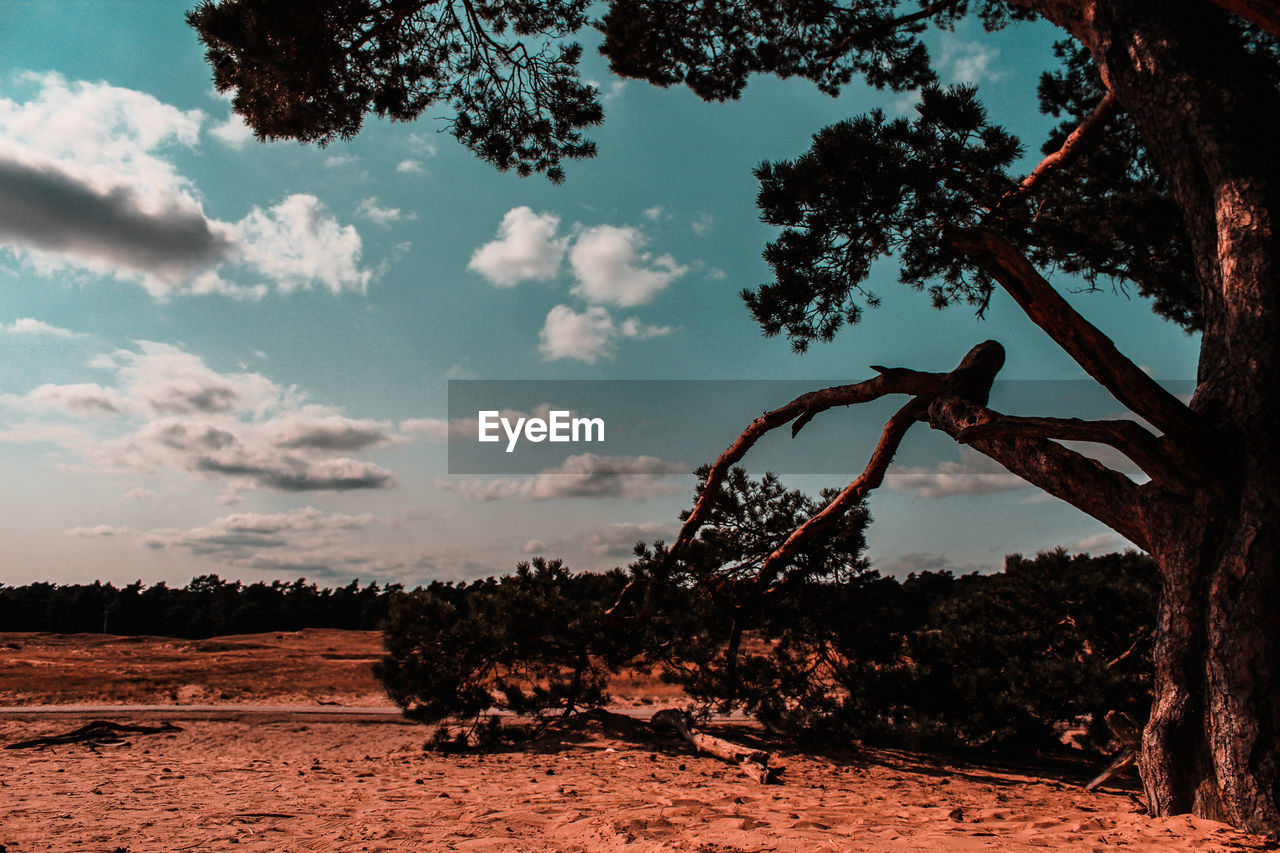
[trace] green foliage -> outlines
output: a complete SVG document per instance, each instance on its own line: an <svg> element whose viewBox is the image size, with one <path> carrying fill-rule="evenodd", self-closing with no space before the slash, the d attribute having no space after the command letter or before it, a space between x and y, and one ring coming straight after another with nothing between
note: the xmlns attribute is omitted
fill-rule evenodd
<svg viewBox="0 0 1280 853"><path fill-rule="evenodd" d="M458 140L501 170L515 168L522 176L543 171L554 183L563 179L562 160L594 156L594 144L584 138L581 129L601 122L603 115L595 89L578 79L581 46L563 40L586 25L587 0L419 2L381 0L205 0L186 16L205 45L218 91L235 91L233 104L260 138L324 143L357 135L366 113L401 121L413 120L435 104L447 105L454 113L449 129Z"/></svg>
<svg viewBox="0 0 1280 853"><path fill-rule="evenodd" d="M765 259L774 269L776 280L742 296L767 336L785 330L797 350L804 350L813 339L830 340L844 323L857 323L863 311L858 296L874 306L877 299L863 288L875 261L894 253L901 258L900 281L916 288L928 287L935 305L942 307L957 299L984 307L995 282L943 246L938 233L944 224L973 224L1013 185L1005 170L1022 154L1016 138L989 122L973 87L927 88L922 91L916 118L888 120L880 110L830 127L815 135L810 151L794 162L763 163L755 172L762 186L757 200L765 222L785 229L765 250Z"/></svg>
<svg viewBox="0 0 1280 853"><path fill-rule="evenodd" d="M536 559L519 565L515 574L468 583L437 583L396 596L384 630L385 655L374 669L390 696L411 718L430 723L452 718L474 721L494 709L536 715L554 711L567 712L604 703L610 665L615 665L621 638L600 633L606 607L616 598L626 579L621 572L572 574L559 560Z"/></svg>

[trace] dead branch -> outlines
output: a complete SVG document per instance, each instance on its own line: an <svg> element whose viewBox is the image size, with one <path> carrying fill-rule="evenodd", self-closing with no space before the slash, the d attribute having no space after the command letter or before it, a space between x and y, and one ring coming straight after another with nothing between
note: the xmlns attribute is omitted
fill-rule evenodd
<svg viewBox="0 0 1280 853"><path fill-rule="evenodd" d="M1117 753L1108 767L1084 786L1086 791L1093 791L1134 763L1137 757L1141 738L1141 727L1128 715L1114 710L1107 713L1105 720L1119 746Z"/></svg>
<svg viewBox="0 0 1280 853"><path fill-rule="evenodd" d="M1109 89L1096 107L1068 136L1058 150L1047 155L1016 187L1005 194L996 205L996 211L1020 198L1028 195L1054 172L1070 164L1088 144L1092 142L1118 108L1118 102L1113 92Z"/></svg>
<svg viewBox="0 0 1280 853"><path fill-rule="evenodd" d="M770 753L751 749L720 738L694 731L685 712L674 709L667 709L653 714L650 725L656 728L672 728L697 751L707 753L736 766L745 774L761 784L779 783L778 775L782 768L769 767Z"/></svg>
<svg viewBox="0 0 1280 853"><path fill-rule="evenodd" d="M86 743L90 745L120 745L124 743L122 734L149 734L178 732L183 730L178 726L165 722L158 726L147 726L115 723L108 721L94 721L66 733L16 742L7 745L5 749L41 748L47 746L74 743Z"/></svg>
<svg viewBox="0 0 1280 853"><path fill-rule="evenodd" d="M805 542L819 534L849 511L854 505L882 483L886 471L907 431L923 414L925 405L918 397L897 411L885 425L880 439L861 475L847 486L825 507L792 532L784 542L764 560L753 582L759 585L771 583L785 565L801 548Z"/></svg>
<svg viewBox="0 0 1280 853"><path fill-rule="evenodd" d="M953 249L965 255L997 280L1028 316L1085 370L1120 402L1163 432L1198 442L1203 432L1201 422L1194 412L1121 353L1112 341L1076 311L1039 273L1014 246L1001 236L986 229L945 226L942 237Z"/></svg>

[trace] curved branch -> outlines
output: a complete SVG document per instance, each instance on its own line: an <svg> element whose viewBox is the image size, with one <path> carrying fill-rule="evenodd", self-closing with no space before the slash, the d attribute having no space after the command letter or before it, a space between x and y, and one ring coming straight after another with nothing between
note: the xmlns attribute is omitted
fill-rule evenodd
<svg viewBox="0 0 1280 853"><path fill-rule="evenodd" d="M1163 432L1198 443L1203 432L1202 424L1195 413L1122 354L1111 340L1076 311L1035 269L1015 247L1002 237L985 229L944 226L942 237L952 248L968 257L998 281L1028 316L1085 370L1120 402Z"/></svg>
<svg viewBox="0 0 1280 853"><path fill-rule="evenodd" d="M1002 416L998 419L970 427L956 435L956 440L967 445L978 440L1024 436L1060 440L1089 442L1107 445L1119 450L1161 487L1176 494L1186 494L1186 472L1178 471L1161 447L1157 438L1136 422L1127 420L1089 421L1073 418Z"/></svg>
<svg viewBox="0 0 1280 853"><path fill-rule="evenodd" d="M866 403L890 394L936 395L947 390L947 378L953 375L898 369L873 368L881 375L859 383L829 388L804 394L781 407L766 413L755 419L717 459L710 469L701 494L672 544L669 555L690 541L709 515L721 485L730 468L739 461L756 442L767 433L793 420L797 421L793 430L793 435L816 414L834 407Z"/></svg>
<svg viewBox="0 0 1280 853"><path fill-rule="evenodd" d="M999 438L975 438L965 443L997 462L1009 471L1099 520L1144 549L1149 549L1147 534L1138 512L1138 485L1123 475L1090 458L1046 438L1023 436L1010 436ZM929 425L959 440L966 431L982 425L1002 420L1004 416L983 406L959 397L944 397L933 400L926 411Z"/></svg>
<svg viewBox="0 0 1280 853"><path fill-rule="evenodd" d="M897 411L886 423L879 441L861 475L847 486L821 510L792 532L784 542L767 557L760 567L753 582L758 585L770 584L790 559L798 552L806 541L820 533L844 515L871 491L881 485L885 474L907 431L924 413L928 402L917 397Z"/></svg>

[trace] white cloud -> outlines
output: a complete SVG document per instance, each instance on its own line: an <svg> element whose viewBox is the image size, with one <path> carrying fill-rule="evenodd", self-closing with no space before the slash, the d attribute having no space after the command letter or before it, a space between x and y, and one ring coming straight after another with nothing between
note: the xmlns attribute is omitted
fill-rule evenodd
<svg viewBox="0 0 1280 853"><path fill-rule="evenodd" d="M370 197L360 201L356 209L357 214L380 226L387 227L392 223L397 222L404 218L413 218L412 216L404 217L400 209L379 206L376 197Z"/></svg>
<svg viewBox="0 0 1280 853"><path fill-rule="evenodd" d="M279 290L287 292L297 289L309 289L313 282L322 284L335 294L345 291L364 292L372 277L370 272L361 268L362 241L354 226L342 226L325 214L324 206L314 195L294 194L267 210L256 208L235 226L241 256L256 269L274 281Z"/></svg>
<svg viewBox="0 0 1280 853"><path fill-rule="evenodd" d="M613 340L618 333L607 310L596 305L579 314L566 305L557 305L550 310L540 334L540 350L546 360L575 359L592 365L602 358L611 356L613 352Z"/></svg>
<svg viewBox="0 0 1280 853"><path fill-rule="evenodd" d="M27 335L43 335L66 338L75 337L84 337L84 333L78 333L64 328L56 327L42 321L31 318L20 318L7 325L0 325L0 331L14 334Z"/></svg>
<svg viewBox="0 0 1280 853"><path fill-rule="evenodd" d="M663 217L664 209L662 206L658 205L646 209L642 212L644 216L652 221L658 221Z"/></svg>
<svg viewBox="0 0 1280 853"><path fill-rule="evenodd" d="M472 256L467 267L482 275L494 284L503 287L510 287L524 280L549 280L558 274L568 241L568 237L556 238L560 218L551 213L535 214L527 205L508 210L499 226L497 238L483 245Z"/></svg>
<svg viewBox="0 0 1280 853"><path fill-rule="evenodd" d="M978 41L968 41L944 34L942 41L942 47L938 65L945 77L949 77L954 83L973 84L998 80L1004 76L1003 72L993 67L1001 52Z"/></svg>
<svg viewBox="0 0 1280 853"><path fill-rule="evenodd" d="M646 304L688 270L667 253L655 258L639 250L646 242L645 236L636 228L603 225L585 229L578 237L569 255L569 262L578 281L571 292L591 303L630 306Z"/></svg>
<svg viewBox="0 0 1280 853"><path fill-rule="evenodd" d="M245 267L241 272L265 277L284 291L321 283L333 290L363 290L370 274L359 269L360 239L354 229L327 218L313 196L293 195L266 211L256 208L235 224L210 218L192 181L178 172L166 153L176 146L195 148L205 116L200 110L182 111L145 93L101 83L69 82L57 74L26 74L19 82L35 90L24 102L0 98L0 245L44 275L59 274L71 269L142 284L153 296L212 293L254 298L266 293L266 285L242 286L229 277L225 268ZM226 142L236 133L212 131Z"/></svg>
<svg viewBox="0 0 1280 853"><path fill-rule="evenodd" d="M184 472L197 479L224 481L228 487L224 500L232 502L249 489L297 492L388 488L396 483L393 474L370 461L351 458L349 454L403 441L390 424L374 420L350 418L328 407L306 403L297 388L283 387L257 372L216 372L195 355L164 343L147 342L92 359L89 367L112 372L115 386L94 383L44 384L23 395L0 395L0 405L17 410L54 410L84 418L96 416L82 428L67 428L57 424L27 423L8 428L0 436L3 441L53 443L82 456L106 473Z"/></svg>
<svg viewBox="0 0 1280 853"><path fill-rule="evenodd" d="M65 385L45 384L37 387L21 398L11 395L4 395L2 399L10 403L22 404L29 408L59 409L77 415L112 415L121 413L129 407L129 401L118 391L92 383L63 384Z"/></svg>
<svg viewBox="0 0 1280 853"><path fill-rule="evenodd" d="M540 333L540 348L545 360L574 359L593 365L602 358L613 357L618 337L644 339L669 335L672 331L672 327L646 325L634 318L628 318L616 325L606 308L594 305L580 313L565 305L557 305L550 310Z"/></svg>
<svg viewBox="0 0 1280 853"><path fill-rule="evenodd" d="M359 161L359 156L347 153L329 154L325 159L323 164L328 168L342 168L354 165Z"/></svg>
<svg viewBox="0 0 1280 853"><path fill-rule="evenodd" d="M943 461L932 468L890 466L884 481L891 489L914 492L923 498L929 499L957 495L977 495L1031 488L1025 480L1005 470L993 461L969 448L960 447L961 461Z"/></svg>
<svg viewBox="0 0 1280 853"><path fill-rule="evenodd" d="M141 487L136 487L124 493L123 497L128 500L144 500L155 496L155 492L149 489Z"/></svg>
<svg viewBox="0 0 1280 853"><path fill-rule="evenodd" d="M704 236L710 232L716 221L715 217L707 213L703 212L694 220L690 224L691 229L696 236Z"/></svg>
<svg viewBox="0 0 1280 853"><path fill-rule="evenodd" d="M209 134L226 146L239 150L243 148L248 142L254 139L254 134L239 114L232 112L225 121L210 128Z"/></svg>
<svg viewBox="0 0 1280 853"><path fill-rule="evenodd" d="M424 165L420 161L413 159L405 159L397 164L396 169L397 173L406 174L421 175L425 173Z"/></svg>
<svg viewBox="0 0 1280 853"><path fill-rule="evenodd" d="M437 481L437 486L443 490L459 492L466 499L479 502L512 499L539 501L566 498L601 498L614 497L636 500L683 491L684 486L670 482L670 477L687 473L686 467L649 456L627 457L604 457L589 453L568 457L561 465L524 479L501 478L490 480Z"/></svg>
<svg viewBox="0 0 1280 853"><path fill-rule="evenodd" d="M583 550L595 557L608 558L618 558L632 555L635 544L642 541L647 543L658 539L671 540L678 532L678 524L671 522L654 522L642 523L616 522L589 531L581 537L576 544Z"/></svg>

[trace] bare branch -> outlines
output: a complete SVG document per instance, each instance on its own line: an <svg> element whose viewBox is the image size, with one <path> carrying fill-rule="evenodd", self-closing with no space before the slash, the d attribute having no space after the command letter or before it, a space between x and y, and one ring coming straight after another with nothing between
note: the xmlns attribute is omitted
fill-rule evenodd
<svg viewBox="0 0 1280 853"><path fill-rule="evenodd" d="M978 438L965 442L1032 484L1099 520L1144 549L1149 549L1146 531L1138 512L1138 486L1128 478L1092 459L1045 438L1025 436L1012 436L1000 438ZM974 427L1001 420L1006 416L971 401L955 396L936 399L928 406L927 415L929 425L959 440L961 435Z"/></svg>
<svg viewBox="0 0 1280 853"><path fill-rule="evenodd" d="M966 255L996 279L1032 320L1120 402L1164 433L1198 442L1203 434L1201 422L1194 412L1124 356L1110 339L1078 313L1035 269L1015 247L1002 237L986 229L945 226L942 238L956 250Z"/></svg>
<svg viewBox="0 0 1280 853"><path fill-rule="evenodd" d="M1029 194L1043 181L1054 172L1064 167L1077 157L1080 151L1092 141L1119 107L1114 91L1108 90L1096 107L1068 136L1058 150L1046 156L1018 185L1003 196L996 205L996 211L1016 200Z"/></svg>
<svg viewBox="0 0 1280 853"><path fill-rule="evenodd" d="M1134 421L1126 420L1087 421L1075 418L1059 418L1004 416L999 419L974 426L964 430L956 436L957 441L967 444L983 439L996 439L1022 435L1059 440L1091 442L1111 446L1122 452L1161 487L1176 494L1186 494L1187 472L1177 470L1155 436Z"/></svg>
<svg viewBox="0 0 1280 853"><path fill-rule="evenodd" d="M847 486L825 507L792 532L784 542L767 557L760 567L753 582L761 586L771 583L807 541L820 533L848 512L854 505L882 483L885 473L908 430L924 413L927 403L918 398L911 401L895 413L885 425L880 439L861 475Z"/></svg>
<svg viewBox="0 0 1280 853"><path fill-rule="evenodd" d="M860 383L829 388L804 394L781 407L757 417L720 456L712 466L699 497L671 547L672 554L690 541L709 515L724 478L731 467L740 460L755 443L768 432L798 418L796 431L816 414L834 407L865 403L890 394L935 395L946 391L948 374L929 373L901 369L889 370L880 369L882 375Z"/></svg>

